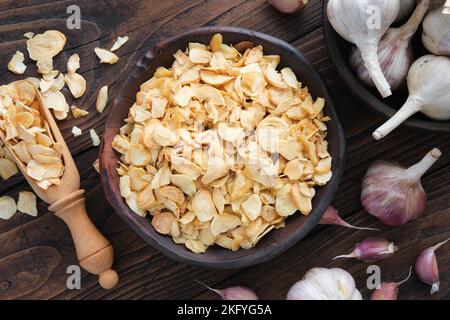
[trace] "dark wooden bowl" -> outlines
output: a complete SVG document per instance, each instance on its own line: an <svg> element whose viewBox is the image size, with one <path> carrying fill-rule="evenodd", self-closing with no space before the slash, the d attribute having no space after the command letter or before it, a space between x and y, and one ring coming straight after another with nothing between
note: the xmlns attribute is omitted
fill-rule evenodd
<svg viewBox="0 0 450 320"><path fill-rule="evenodd" d="M338 75L351 92L362 104L370 110L389 118L393 116L404 103L408 96L408 91L406 87L401 90L394 91L392 96L383 99L376 89L366 87L358 78L353 71L348 61L353 45L342 38L334 30L327 17L326 8L328 0L324 0L323 13L323 26L325 41L329 51L330 56ZM450 132L450 121L439 121L431 119L419 112L403 123L409 126L433 131ZM418 58L426 54L429 54L422 44L421 39L422 30L420 28L411 41L415 57Z"/></svg>
<svg viewBox="0 0 450 320"><path fill-rule="evenodd" d="M344 167L345 149L345 138L331 98L325 85L318 73L308 61L292 46L280 40L265 34L243 29L231 27L205 27L190 31L181 35L162 42L148 51L131 72L113 103L109 118L106 124L100 155L101 178L107 199L117 212L141 237L153 247L173 259L203 267L229 269L246 267L267 261L275 257L295 244L313 229L330 203L338 187ZM271 232L267 235L252 249L233 252L217 246L211 247L203 254L196 254L189 251L182 245L175 244L170 237L159 234L153 229L148 218L142 218L131 211L121 196L119 190L119 177L116 171L117 163L119 156L111 147L112 140L122 126L141 84L152 76L157 67L162 66L170 67L173 61L172 54L180 48L184 50L189 42L209 43L210 37L216 33L221 33L226 44L235 44L245 40L251 41L256 45L262 44L266 54L280 54L282 58L282 65L291 67L303 83L307 85L314 96L324 97L326 101L325 113L333 118L329 125L329 151L333 158L333 177L327 185L318 189L313 201L313 211L307 218L298 213L288 219L285 227Z"/></svg>

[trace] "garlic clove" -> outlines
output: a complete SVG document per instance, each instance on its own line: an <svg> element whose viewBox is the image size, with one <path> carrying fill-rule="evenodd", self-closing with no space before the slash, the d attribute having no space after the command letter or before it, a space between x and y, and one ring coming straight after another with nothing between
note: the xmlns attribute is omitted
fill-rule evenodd
<svg viewBox="0 0 450 320"><path fill-rule="evenodd" d="M411 67L408 73L407 82L410 95L405 103L398 112L373 133L373 137L378 140L384 137L392 131L407 119L419 111L431 118L437 120L446 120L450 119L450 92L448 89L450 86L450 59L446 57L439 57L432 55L427 55L418 59Z"/></svg>
<svg viewBox="0 0 450 320"><path fill-rule="evenodd" d="M438 149L434 148L418 163L409 168L405 168L396 164L384 161L378 161L372 164L368 169L366 174L363 179L361 198L361 202L365 210L370 214L376 217L385 224L391 226L399 226L422 215L425 209L426 195L420 183L420 179L439 158L442 152Z"/></svg>
<svg viewBox="0 0 450 320"><path fill-rule="evenodd" d="M400 8L400 2L396 0L385 1L381 0L364 1L356 0L329 0L327 7L327 15L330 22L333 27L343 38L357 46L361 52L362 59L376 87L384 99L392 94L390 86L383 74L378 56L378 45L381 39L397 16ZM379 19L377 27L371 26L366 14L370 11L369 4L377 7L380 11L381 19Z"/></svg>
<svg viewBox="0 0 450 320"><path fill-rule="evenodd" d="M269 0L269 3L279 11L282 13L287 14L293 14L299 11L304 8L307 4L309 0Z"/></svg>
<svg viewBox="0 0 450 320"><path fill-rule="evenodd" d="M231 300L229 301L238 300L259 300L258 296L256 294L253 290L246 287L238 286L231 287L224 289L220 290L218 289L214 289L197 280L195 281L197 282L205 287L210 290L218 294L222 299L223 300Z"/></svg>
<svg viewBox="0 0 450 320"><path fill-rule="evenodd" d="M361 227L353 226L342 219L339 215L337 211L334 207L330 206L325 212L321 219L320 218L319 224L324 225L335 225L353 229L362 230L378 231L380 230L375 228Z"/></svg>
<svg viewBox="0 0 450 320"><path fill-rule="evenodd" d="M370 237L365 240L357 244L354 249L350 254L346 255L341 255L337 256L332 259L333 260L340 258L354 258L366 262L373 262L387 258L392 256L398 248L394 246L394 243L387 240L381 237Z"/></svg>
<svg viewBox="0 0 450 320"><path fill-rule="evenodd" d="M415 271L418 277L425 283L432 286L430 293L431 295L439 291L440 282L439 279L439 274L435 251L450 240L450 237L448 239L433 246L424 250L419 256L416 260L415 265Z"/></svg>
<svg viewBox="0 0 450 320"><path fill-rule="evenodd" d="M410 277L412 272L412 265L409 270L409 273L407 277L399 282L382 283L379 288L375 289L372 294L371 296L371 300L397 300L398 290L401 285L409 280Z"/></svg>

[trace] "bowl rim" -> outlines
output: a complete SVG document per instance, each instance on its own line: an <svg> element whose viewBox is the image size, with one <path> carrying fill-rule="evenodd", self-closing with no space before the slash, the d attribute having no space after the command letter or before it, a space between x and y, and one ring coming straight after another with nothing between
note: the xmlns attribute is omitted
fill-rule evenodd
<svg viewBox="0 0 450 320"><path fill-rule="evenodd" d="M306 59L300 51L285 41L263 33L238 27L220 26L208 26L193 29L162 41L154 45L137 61L119 90L112 104L109 116L105 124L105 129L100 150L100 176L106 198L115 211L140 237L154 248L170 258L176 261L200 267L205 267L211 269L234 269L247 267L266 262L274 258L290 248L303 238L315 227L330 204L339 186L345 166L346 146L345 134L342 126L329 89L314 66ZM322 88L327 104L326 108L333 119L336 132L337 153L334 157L336 161L336 167L320 202L305 221L301 228L288 237L281 240L283 244L262 250L256 250L252 248L248 250L249 254L236 258L223 261L215 259L206 259L208 253L183 256L169 248L180 245L172 242L170 246L166 246L159 242L153 235L144 233L135 221L139 219L148 219L140 217L129 209L122 197L114 193L110 183L112 175L117 175L115 168L105 168L102 159L106 149L105 140L112 140L112 135L107 137L108 124L113 116L114 109L124 100L123 93L131 82L135 72L142 72L143 60L153 58L157 52L164 49L168 44L201 35L212 35L216 33L229 34L238 34L248 37L248 42L256 38L273 44L280 47L280 51L290 52L311 74L318 87ZM109 150L115 151L109 146ZM124 213L122 209L129 212ZM167 235L157 235L163 237Z"/></svg>
<svg viewBox="0 0 450 320"><path fill-rule="evenodd" d="M323 17L323 31L327 49L332 62L338 76L345 84L345 85L355 98L359 100L366 109L379 115L382 115L387 118L391 118L398 110L390 106L379 97L370 92L367 88L357 77L348 65L337 45L339 35L333 28L327 16L327 5L330 0L324 0L322 13ZM411 127L418 128L430 131L445 132L450 132L450 121L445 121L445 122L429 119L417 119L417 115L415 115L403 122L403 125Z"/></svg>

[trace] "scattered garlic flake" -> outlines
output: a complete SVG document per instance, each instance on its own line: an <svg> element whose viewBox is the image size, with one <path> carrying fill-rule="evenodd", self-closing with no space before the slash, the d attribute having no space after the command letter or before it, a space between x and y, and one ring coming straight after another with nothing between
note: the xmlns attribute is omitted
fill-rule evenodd
<svg viewBox="0 0 450 320"><path fill-rule="evenodd" d="M71 111L74 118L78 118L83 117L89 114L89 112L81 109L73 105L72 107L71 105Z"/></svg>
<svg viewBox="0 0 450 320"><path fill-rule="evenodd" d="M129 39L128 35L123 37L119 36L116 41L113 45L110 51L113 52L117 50L125 44Z"/></svg>
<svg viewBox="0 0 450 320"><path fill-rule="evenodd" d="M17 206L15 201L12 197L6 196L2 196L4 197L0 197L0 219L7 220L9 220L17 211Z"/></svg>
<svg viewBox="0 0 450 320"><path fill-rule="evenodd" d="M12 161L6 158L0 158L0 176L3 180L7 180L11 177L18 173L19 171L15 163Z"/></svg>
<svg viewBox="0 0 450 320"><path fill-rule="evenodd" d="M94 50L97 56L100 60L100 63L113 64L117 63L118 59L118 56L108 50L96 47Z"/></svg>
<svg viewBox="0 0 450 320"><path fill-rule="evenodd" d="M70 75L70 73L75 73L80 67L80 58L78 54L75 54L71 55L67 63L67 71Z"/></svg>
<svg viewBox="0 0 450 320"><path fill-rule="evenodd" d="M16 51L15 53L8 64L8 69L12 72L16 74L24 74L25 70L26 70L26 66L24 63L24 55L20 51Z"/></svg>
<svg viewBox="0 0 450 320"><path fill-rule="evenodd" d="M98 158L94 161L93 166L93 167L96 171L96 172L100 173L99 163L99 159Z"/></svg>
<svg viewBox="0 0 450 320"><path fill-rule="evenodd" d="M24 36L24 37L28 39L30 39L34 37L34 33L32 32L28 32L22 35Z"/></svg>
<svg viewBox="0 0 450 320"><path fill-rule="evenodd" d="M66 75L65 75L64 79L70 91L74 98L78 98L82 96L83 96L86 91L87 85L86 81L83 76L77 73L70 73Z"/></svg>
<svg viewBox="0 0 450 320"><path fill-rule="evenodd" d="M108 98L108 86L103 86L99 91L99 92L96 103L96 108L99 113L102 113L104 110L106 106Z"/></svg>
<svg viewBox="0 0 450 320"><path fill-rule="evenodd" d="M82 130L79 128L75 126L72 129L72 133L74 136L75 137L80 136L82 134Z"/></svg>
<svg viewBox="0 0 450 320"><path fill-rule="evenodd" d="M37 206L37 200L36 195L32 192L26 191L24 191L19 193L19 198L17 204L17 208L20 212L31 215L31 216L36 217L38 213Z"/></svg>
<svg viewBox="0 0 450 320"><path fill-rule="evenodd" d="M64 47L66 42L66 38L64 34L58 31L54 30L48 30L42 34L38 34L33 37L27 41L27 49L29 53L30 58L35 61L40 61L45 59L52 58L62 51Z"/></svg>
<svg viewBox="0 0 450 320"><path fill-rule="evenodd" d="M92 141L93 146L97 147L98 146L99 146L101 142L100 139L94 129L90 129L90 134Z"/></svg>

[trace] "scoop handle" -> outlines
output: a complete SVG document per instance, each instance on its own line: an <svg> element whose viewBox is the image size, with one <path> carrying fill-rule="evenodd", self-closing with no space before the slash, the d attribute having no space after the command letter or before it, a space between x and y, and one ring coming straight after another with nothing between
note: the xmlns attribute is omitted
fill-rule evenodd
<svg viewBox="0 0 450 320"><path fill-rule="evenodd" d="M113 262L113 248L110 243L98 230L87 215L85 207L84 190L77 190L50 205L49 210L55 212L55 215L62 219L66 224L70 230L74 243L80 266L90 273L99 275L99 284L106 289L110 289L116 286L118 281L118 275L115 271L111 269Z"/></svg>

